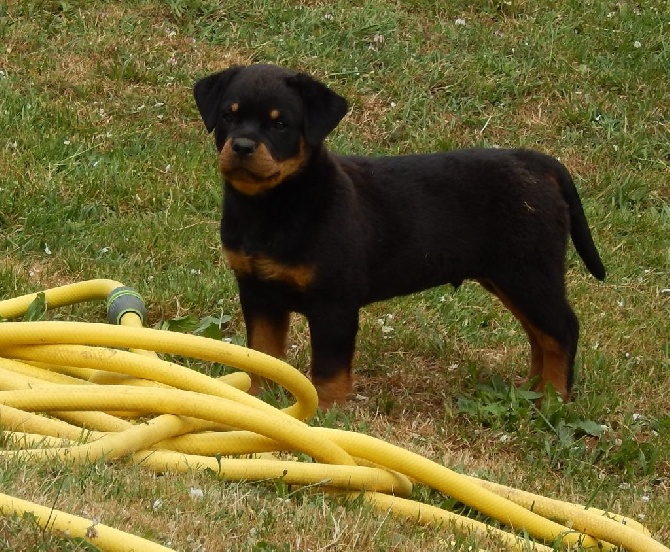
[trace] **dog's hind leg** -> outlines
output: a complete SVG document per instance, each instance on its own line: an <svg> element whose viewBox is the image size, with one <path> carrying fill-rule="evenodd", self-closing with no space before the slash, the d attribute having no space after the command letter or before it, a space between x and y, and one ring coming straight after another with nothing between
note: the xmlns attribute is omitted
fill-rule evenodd
<svg viewBox="0 0 670 552"><path fill-rule="evenodd" d="M539 381L542 375L544 358L543 350L537 337L533 326L527 321L525 317L497 287L491 282L487 280L478 280L479 283L488 291L497 297L511 313L515 316L522 326L527 335L529 342L531 351L531 356L530 369L528 378L517 378L517 384L522 385L527 381L536 379Z"/></svg>
<svg viewBox="0 0 670 552"><path fill-rule="evenodd" d="M536 283L527 282L522 287L516 281L514 285L506 285L500 281L480 280L480 284L500 299L519 321L527 334L531 349L531 358L529 379L537 381L533 388L541 392L549 383L560 394L565 401L569 401L573 380L573 370L579 331L578 321L564 294L563 282L559 281L541 286Z"/></svg>

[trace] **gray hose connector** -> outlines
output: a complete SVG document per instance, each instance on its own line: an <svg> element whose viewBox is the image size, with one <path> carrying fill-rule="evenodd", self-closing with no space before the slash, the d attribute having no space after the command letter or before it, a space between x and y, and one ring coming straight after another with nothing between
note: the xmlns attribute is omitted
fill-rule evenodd
<svg viewBox="0 0 670 552"><path fill-rule="evenodd" d="M139 293L132 288L126 286L122 286L113 290L108 294L107 301L107 319L109 323L119 325L123 316L129 312L136 313L143 323L146 316L146 308L142 298Z"/></svg>

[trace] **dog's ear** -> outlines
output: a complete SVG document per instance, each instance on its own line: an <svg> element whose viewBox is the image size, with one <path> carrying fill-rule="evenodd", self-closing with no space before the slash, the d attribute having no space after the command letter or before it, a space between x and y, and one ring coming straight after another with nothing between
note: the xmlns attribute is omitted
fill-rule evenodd
<svg viewBox="0 0 670 552"><path fill-rule="evenodd" d="M217 122L221 100L226 88L230 83L233 78L242 68L242 66L233 66L225 70L212 74L197 81L194 86L194 96L196 104L207 130L210 134L214 129Z"/></svg>
<svg viewBox="0 0 670 552"><path fill-rule="evenodd" d="M347 112L348 108L347 101L322 83L303 73L299 73L287 79L289 85L297 88L300 92L303 100L305 113L304 130L306 142L313 147L321 143L325 138L337 125Z"/></svg>

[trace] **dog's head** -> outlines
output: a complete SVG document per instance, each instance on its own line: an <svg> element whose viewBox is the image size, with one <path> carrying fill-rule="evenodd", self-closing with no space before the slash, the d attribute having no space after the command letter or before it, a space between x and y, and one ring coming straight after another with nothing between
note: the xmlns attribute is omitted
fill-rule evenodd
<svg viewBox="0 0 670 552"><path fill-rule="evenodd" d="M263 194L302 170L310 155L336 126L348 110L346 100L308 75L269 65L235 66L197 81L194 88L195 101L208 132L214 131L220 170L226 181L239 191L248 195Z"/></svg>

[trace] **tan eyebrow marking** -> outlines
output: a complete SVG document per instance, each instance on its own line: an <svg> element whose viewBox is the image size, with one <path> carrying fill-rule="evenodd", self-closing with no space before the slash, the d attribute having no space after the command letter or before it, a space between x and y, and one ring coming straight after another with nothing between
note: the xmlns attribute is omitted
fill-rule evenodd
<svg viewBox="0 0 670 552"><path fill-rule="evenodd" d="M239 109L239 104L237 103L233 103L230 108L230 109L232 113L236 113Z"/></svg>
<svg viewBox="0 0 670 552"><path fill-rule="evenodd" d="M277 109L273 109L270 113L270 117L272 120L276 120L279 119L281 114L279 110Z"/></svg>

